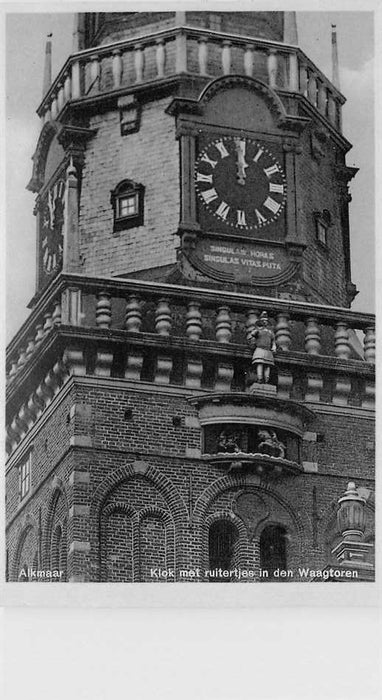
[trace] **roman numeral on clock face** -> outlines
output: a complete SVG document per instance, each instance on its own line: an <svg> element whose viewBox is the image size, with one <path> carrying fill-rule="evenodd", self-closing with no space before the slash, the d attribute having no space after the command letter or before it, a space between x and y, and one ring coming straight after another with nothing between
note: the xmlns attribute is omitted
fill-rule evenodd
<svg viewBox="0 0 382 700"><path fill-rule="evenodd" d="M276 214L280 208L281 205L270 197L269 197L264 201L264 206L268 208L272 213Z"/></svg>
<svg viewBox="0 0 382 700"><path fill-rule="evenodd" d="M262 224L266 222L267 221L266 217L265 217L256 209L255 208L255 213L257 218L258 224Z"/></svg>
<svg viewBox="0 0 382 700"><path fill-rule="evenodd" d="M279 167L276 163L268 168L266 168L265 167L264 172L268 178L272 175L278 172L279 172Z"/></svg>
<svg viewBox="0 0 382 700"><path fill-rule="evenodd" d="M229 205L222 201L216 211L216 215L217 215L224 220L226 220L228 214L230 209Z"/></svg>
<svg viewBox="0 0 382 700"><path fill-rule="evenodd" d="M254 162L257 162L259 160L263 153L264 152L262 148L260 148L257 152L253 159Z"/></svg>
<svg viewBox="0 0 382 700"><path fill-rule="evenodd" d="M220 153L222 158L227 157L229 154L227 150L224 145L223 141L219 141L215 143L215 147L218 149Z"/></svg>
<svg viewBox="0 0 382 700"><path fill-rule="evenodd" d="M198 171L196 178L197 181L200 182L206 182L212 184L212 174L207 174L199 173Z"/></svg>
<svg viewBox="0 0 382 700"><path fill-rule="evenodd" d="M204 162L206 162L211 165L212 169L213 167L214 169L217 164L217 161L212 160L204 153L200 160Z"/></svg>
<svg viewBox="0 0 382 700"><path fill-rule="evenodd" d="M211 189L205 191L201 193L201 195L207 204L217 199L218 195L215 189L211 187Z"/></svg>
<svg viewBox="0 0 382 700"><path fill-rule="evenodd" d="M241 226L245 226L247 225L246 221L245 212L242 210L237 210L237 225Z"/></svg>
<svg viewBox="0 0 382 700"><path fill-rule="evenodd" d="M282 194L283 196L284 192L284 185L270 182L269 187L269 191L275 193Z"/></svg>

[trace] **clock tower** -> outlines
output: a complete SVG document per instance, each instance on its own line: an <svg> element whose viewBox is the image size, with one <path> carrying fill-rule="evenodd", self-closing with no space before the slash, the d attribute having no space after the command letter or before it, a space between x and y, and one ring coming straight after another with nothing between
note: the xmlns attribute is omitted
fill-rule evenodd
<svg viewBox="0 0 382 700"><path fill-rule="evenodd" d="M60 581L160 581L152 571L166 571L168 580L236 580L244 570L251 581L277 580L277 571L292 571L295 582L302 566L314 572L307 577L346 577L373 579L373 476L374 318L349 310L357 289L351 280L348 183L358 171L345 163L351 145L342 133L343 94L298 47L295 12L178 12L87 13L75 15L74 50L37 107L42 124L28 187L35 193L38 259L35 295L30 304L31 314L8 349L8 579L20 581L20 571L36 566L40 571L61 571Z"/></svg>

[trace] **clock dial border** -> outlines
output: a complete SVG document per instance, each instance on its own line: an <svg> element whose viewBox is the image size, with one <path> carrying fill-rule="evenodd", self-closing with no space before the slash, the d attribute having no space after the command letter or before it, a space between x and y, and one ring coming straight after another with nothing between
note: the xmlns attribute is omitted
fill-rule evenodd
<svg viewBox="0 0 382 700"><path fill-rule="evenodd" d="M225 229L225 235L241 235L253 237L256 232L263 231L279 220L281 215L286 212L288 190L286 177L283 166L280 161L273 153L267 142L252 135L219 133L215 132L202 147L195 159L194 166L193 185L199 205L198 217L199 225L203 224L203 217L207 216L211 219L216 221ZM220 181L219 188L221 187L223 165L222 161L230 162L231 171L229 175L232 181L232 160L237 143L244 144L245 152L252 151L251 156L244 163L245 171L250 173L249 180L253 181L255 172L257 178L262 177L262 188L266 194L258 205L250 212L243 207L239 208L232 200L226 202L218 188L218 183L214 188L214 180ZM233 189L240 197L240 188L234 181ZM236 221L232 221L231 208L233 213L236 207ZM263 165L257 165L263 157L267 159ZM248 190L243 191L248 202L249 197ZM264 208L264 201L269 202ZM236 160L240 163L240 155ZM203 135L207 136L207 131Z"/></svg>

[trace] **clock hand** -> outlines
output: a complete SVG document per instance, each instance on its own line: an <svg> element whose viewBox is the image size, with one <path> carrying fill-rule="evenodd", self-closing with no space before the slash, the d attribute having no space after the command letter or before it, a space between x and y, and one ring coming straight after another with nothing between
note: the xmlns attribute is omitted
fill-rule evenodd
<svg viewBox="0 0 382 700"><path fill-rule="evenodd" d="M245 140L236 139L235 141L237 156L237 179L239 184L245 185L246 174L245 170L248 166L245 160Z"/></svg>

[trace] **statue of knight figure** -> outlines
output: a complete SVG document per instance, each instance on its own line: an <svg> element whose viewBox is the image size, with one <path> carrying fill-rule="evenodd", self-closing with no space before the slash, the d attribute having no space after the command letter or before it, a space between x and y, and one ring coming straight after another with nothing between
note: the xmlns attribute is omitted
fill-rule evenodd
<svg viewBox="0 0 382 700"><path fill-rule="evenodd" d="M256 383L268 383L270 376L270 370L274 363L274 359L273 354L276 350L275 335L270 325L267 312L263 311L258 320L255 327L251 332L248 339L251 347L255 347L252 357L252 364L256 366Z"/></svg>

